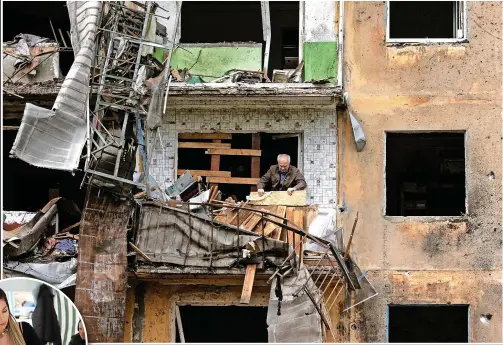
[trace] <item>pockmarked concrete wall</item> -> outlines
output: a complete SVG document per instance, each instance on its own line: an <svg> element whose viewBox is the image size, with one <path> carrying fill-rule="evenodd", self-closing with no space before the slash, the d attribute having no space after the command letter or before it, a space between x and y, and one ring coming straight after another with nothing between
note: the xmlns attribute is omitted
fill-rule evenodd
<svg viewBox="0 0 503 345"><path fill-rule="evenodd" d="M370 270L368 277L380 294L353 311L354 330L351 337L353 341L385 341L386 305L390 303L454 303L470 304L470 340L474 342L501 342L501 293L502 195L501 191L502 141L501 97L502 93L502 5L498 2L468 2L468 43L390 45L386 43L386 2L346 2L345 7L345 37L344 74L345 90L349 92L349 108L362 125L367 137L367 145L361 153L356 152L347 115L339 118L339 162L339 203L347 206L347 211L340 214L346 229L350 228L358 210L359 222L352 244L352 255L362 270ZM467 214L459 217L384 217L385 193L385 131L465 131ZM481 323L479 316L490 312L492 319L488 324Z"/></svg>

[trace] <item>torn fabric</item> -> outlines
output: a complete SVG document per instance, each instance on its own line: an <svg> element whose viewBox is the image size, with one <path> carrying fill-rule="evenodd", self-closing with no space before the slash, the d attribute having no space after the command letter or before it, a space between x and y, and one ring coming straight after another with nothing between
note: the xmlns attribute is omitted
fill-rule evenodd
<svg viewBox="0 0 503 345"><path fill-rule="evenodd" d="M72 171L78 168L81 153L86 141L87 131L87 122L86 115L89 90L89 76L94 56L95 38L101 11L101 3L96 1L84 2L67 2L71 26L71 35L75 56L75 60L64 82L51 110L27 103L21 125L10 153L15 157L35 166L59 170Z"/></svg>

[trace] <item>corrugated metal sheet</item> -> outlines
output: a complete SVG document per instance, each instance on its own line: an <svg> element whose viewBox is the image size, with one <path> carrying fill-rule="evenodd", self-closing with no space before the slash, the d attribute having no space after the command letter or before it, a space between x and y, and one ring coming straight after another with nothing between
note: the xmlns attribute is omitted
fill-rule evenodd
<svg viewBox="0 0 503 345"><path fill-rule="evenodd" d="M151 202L142 202L136 246L154 262L201 267L209 267L211 262L211 267L228 267L236 262L238 253L249 243L256 241L257 251L261 252L262 240L260 235L242 229L238 232L235 227L216 221L212 222L200 215L176 208L165 206ZM266 250L266 258L275 263L280 264L284 259L288 244L265 237L264 242ZM146 261L142 258L138 257L138 261Z"/></svg>
<svg viewBox="0 0 503 345"><path fill-rule="evenodd" d="M11 150L11 154L24 161L35 166L60 170L72 171L78 167L81 153L86 140L87 130L87 121L86 114L89 89L89 76L94 55L95 39L102 5L96 1L87 2L67 2L72 34L72 44L75 54L75 60L64 82L51 110L27 103L22 122L13 146Z"/></svg>

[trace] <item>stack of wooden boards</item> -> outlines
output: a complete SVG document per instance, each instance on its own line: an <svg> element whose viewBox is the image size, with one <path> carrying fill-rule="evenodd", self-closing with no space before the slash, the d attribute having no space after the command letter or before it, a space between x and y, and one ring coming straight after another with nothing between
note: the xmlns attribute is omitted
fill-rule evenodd
<svg viewBox="0 0 503 345"><path fill-rule="evenodd" d="M245 230L255 232L279 240L293 243L294 234L280 226L269 221L266 218L262 219L261 213L249 210L233 209L230 207L223 210L222 214L215 217L215 220L232 225L237 226ZM282 218L287 218L285 220L272 216L264 216L273 220L302 230L306 232L312 222L317 215L317 206L293 206L271 205L254 205L250 203L243 203L241 207L254 209L271 213ZM300 235L295 235L295 243L300 244ZM298 244L295 251L300 252L300 247Z"/></svg>
<svg viewBox="0 0 503 345"><path fill-rule="evenodd" d="M295 242L295 250L302 258L303 254L303 243L300 235L294 233L277 224L275 224L262 217L262 213L251 210L236 209L229 207L223 209L222 213L216 216L214 220L236 226L238 226L243 229L267 236L278 240L287 242L293 245ZM240 207L254 209L258 211L265 211L276 215L283 218L268 216L267 217L277 222L308 232L309 226L318 214L318 209L316 205L304 206L262 205L255 205L251 203L243 203ZM256 268L256 264L247 265L241 300L241 303L248 304L250 300Z"/></svg>

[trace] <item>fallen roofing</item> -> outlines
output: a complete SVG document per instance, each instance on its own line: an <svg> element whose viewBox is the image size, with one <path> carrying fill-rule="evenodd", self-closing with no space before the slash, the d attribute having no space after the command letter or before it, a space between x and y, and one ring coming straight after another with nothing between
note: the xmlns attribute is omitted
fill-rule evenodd
<svg viewBox="0 0 503 345"><path fill-rule="evenodd" d="M101 5L97 2L68 2L68 8L72 31L72 45L76 53L75 60L60 90L51 110L27 103L24 113L23 119L11 151L12 155L30 164L40 167L70 171L77 169L87 134L87 120L86 116L88 95L89 75L94 53L94 38L97 28Z"/></svg>

